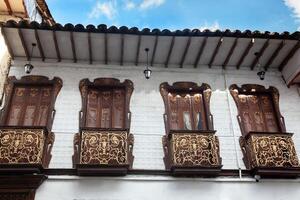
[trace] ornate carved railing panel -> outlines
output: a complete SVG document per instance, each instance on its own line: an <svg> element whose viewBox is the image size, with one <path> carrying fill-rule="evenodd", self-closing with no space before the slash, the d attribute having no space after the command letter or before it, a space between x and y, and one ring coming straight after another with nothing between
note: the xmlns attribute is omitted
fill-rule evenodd
<svg viewBox="0 0 300 200"><path fill-rule="evenodd" d="M12 172L16 170L23 173L39 172L43 168L47 168L51 158L51 151L54 140L54 135L51 130L55 113L54 104L59 91L62 86L62 80L56 77L52 80L50 80L46 77L42 76L25 76L18 80L14 77L9 77L5 86L5 97L4 106L0 113L0 171L4 173L8 171Z"/></svg>
<svg viewBox="0 0 300 200"><path fill-rule="evenodd" d="M29 200L29 195L32 195L28 193L4 193L0 192L0 199L3 200Z"/></svg>
<svg viewBox="0 0 300 200"><path fill-rule="evenodd" d="M172 166L185 167L195 166L204 167L210 167L214 166L219 167L221 163L219 152L219 142L217 137L212 133L201 134L191 133L172 133L170 141L170 147L168 148L172 157L171 163L168 163ZM163 142L166 146L168 142L166 137L164 137ZM164 152L167 154L169 152Z"/></svg>
<svg viewBox="0 0 300 200"><path fill-rule="evenodd" d="M166 168L176 175L183 174L192 174L215 175L219 172L222 166L219 151L219 144L218 139L214 134L212 116L210 112L209 106L211 94L211 89L206 83L199 86L195 83L189 82L176 82L171 86L167 83L162 83L160 86L160 91L165 104L165 113L164 115L166 131L166 136L163 137L163 144L165 156L164 160Z"/></svg>
<svg viewBox="0 0 300 200"><path fill-rule="evenodd" d="M125 131L81 131L81 144L80 164L99 165L130 165L130 160L132 160L132 155L133 135L129 134Z"/></svg>
<svg viewBox="0 0 300 200"><path fill-rule="evenodd" d="M237 85L230 86L230 91L236 103L238 110L238 118L242 134L240 138L240 143L244 157L244 162L247 168L253 171L253 173L265 176L297 176L300 172L300 167L292 139L292 134L286 133L285 129L284 119L281 115L279 109L279 93L277 89L273 87L266 89L264 86L247 84L239 88Z"/></svg>
<svg viewBox="0 0 300 200"><path fill-rule="evenodd" d="M240 142L245 151L244 154L246 154L249 161L247 161L248 165L252 168L260 167L262 168L275 167L284 168L299 167L299 162L294 146L292 139L292 135L288 134L277 134L255 133L250 133L249 137L245 139L245 138L241 137Z"/></svg>
<svg viewBox="0 0 300 200"><path fill-rule="evenodd" d="M51 155L51 151L54 141L54 134L52 133L48 134L46 129L35 129L5 128L0 128L0 168L7 170L11 168L12 172L14 167L36 167L40 169L48 167L50 161ZM26 171L26 169L23 170Z"/></svg>
<svg viewBox="0 0 300 200"><path fill-rule="evenodd" d="M132 151L133 143L133 135L129 133L130 123L130 118L131 114L129 110L130 97L133 91L133 83L126 79L122 84L119 80L111 78L99 78L91 82L86 79L82 80L79 87L82 95L82 109L80 112L80 133L76 134L74 140L74 151L73 162L79 174L85 175L112 174L126 174L128 169L132 167L133 159Z"/></svg>

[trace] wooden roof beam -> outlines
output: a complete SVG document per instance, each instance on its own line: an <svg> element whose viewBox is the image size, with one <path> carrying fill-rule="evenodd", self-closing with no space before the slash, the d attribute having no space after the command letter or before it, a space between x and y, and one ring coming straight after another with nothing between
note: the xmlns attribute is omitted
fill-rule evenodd
<svg viewBox="0 0 300 200"><path fill-rule="evenodd" d="M71 46L73 55L73 60L75 64L77 61L76 48L74 40L74 35L72 30L70 33Z"/></svg>
<svg viewBox="0 0 300 200"><path fill-rule="evenodd" d="M104 60L105 64L108 64L108 36L106 32L104 35Z"/></svg>
<svg viewBox="0 0 300 200"><path fill-rule="evenodd" d="M121 49L120 58L120 65L122 66L123 65L124 53L124 34L121 34L120 38L121 36L121 44L120 51Z"/></svg>
<svg viewBox="0 0 300 200"><path fill-rule="evenodd" d="M88 43L89 57L89 64L92 64L93 62L92 57L93 59L92 45L91 38L91 34L92 33L88 32Z"/></svg>
<svg viewBox="0 0 300 200"><path fill-rule="evenodd" d="M6 6L8 10L9 15L12 15L13 12L11 6L9 2L9 0L4 0Z"/></svg>
<svg viewBox="0 0 300 200"><path fill-rule="evenodd" d="M210 61L208 65L210 69L214 61L216 56L218 53L222 43L224 39L223 38L222 36L219 40L217 45L210 60Z"/></svg>
<svg viewBox="0 0 300 200"><path fill-rule="evenodd" d="M175 36L172 36L172 37L169 49L167 56L167 58L165 62L165 68L167 68L169 63L170 57L172 53L174 45L175 40Z"/></svg>
<svg viewBox="0 0 300 200"><path fill-rule="evenodd" d="M154 62L157 46L158 42L158 35L156 35L155 38L154 48L153 49L152 56L150 64L152 67Z"/></svg>
<svg viewBox="0 0 300 200"><path fill-rule="evenodd" d="M285 40L282 40L281 42L271 56L267 62L264 68L265 70L266 71L267 71L269 67L273 62L281 50L284 46L285 44Z"/></svg>
<svg viewBox="0 0 300 200"><path fill-rule="evenodd" d="M56 33L53 29L52 34L53 32L53 37L56 53L58 62L61 62L61 57L58 45L56 34Z"/></svg>
<svg viewBox="0 0 300 200"><path fill-rule="evenodd" d="M182 56L180 63L180 68L183 68L184 60L185 62L186 55L190 46L191 41L191 37L189 37L186 44L183 55Z"/></svg>
<svg viewBox="0 0 300 200"><path fill-rule="evenodd" d="M136 54L135 64L137 67L138 64L140 51L141 41L141 35L138 35L138 40Z"/></svg>
<svg viewBox="0 0 300 200"><path fill-rule="evenodd" d="M262 56L269 45L269 39L267 39L262 47L258 53L255 57L250 67L251 69L252 70L253 70L259 61L259 60Z"/></svg>
<svg viewBox="0 0 300 200"><path fill-rule="evenodd" d="M296 52L300 47L300 41L298 41L290 51L286 57L284 59L279 66L279 71L282 71L285 67L289 60L293 57Z"/></svg>
<svg viewBox="0 0 300 200"><path fill-rule="evenodd" d="M201 57L202 55L207 42L208 37L205 37L201 45L200 46L196 59L194 63L194 68L197 68L198 65Z"/></svg>
<svg viewBox="0 0 300 200"><path fill-rule="evenodd" d="M222 63L222 68L225 69L228 63L229 62L232 55L236 47L238 42L238 38L235 38L235 39L229 51L229 53L228 53L226 58L223 64Z"/></svg>
<svg viewBox="0 0 300 200"><path fill-rule="evenodd" d="M26 43L24 39L24 37L21 29L19 27L18 30L18 34L21 41L21 44L24 50L25 54L26 57L28 61L31 60L31 57L29 57L33 55L29 55L29 52L27 48Z"/></svg>
<svg viewBox="0 0 300 200"><path fill-rule="evenodd" d="M248 54L251 48L253 47L255 40L253 37L248 44L248 45L244 51L242 55L237 64L236 68L239 69L245 58Z"/></svg>
<svg viewBox="0 0 300 200"><path fill-rule="evenodd" d="M5 33L5 28L2 28L1 31L3 37L9 53L12 59L14 59L14 55L11 47L9 44L9 43L6 32Z"/></svg>
<svg viewBox="0 0 300 200"><path fill-rule="evenodd" d="M38 32L38 31L39 30L35 29L34 28L35 38L37 42L37 45L39 50L40 56L41 54L42 61L45 61L45 56L42 45L41 46L40 38Z"/></svg>

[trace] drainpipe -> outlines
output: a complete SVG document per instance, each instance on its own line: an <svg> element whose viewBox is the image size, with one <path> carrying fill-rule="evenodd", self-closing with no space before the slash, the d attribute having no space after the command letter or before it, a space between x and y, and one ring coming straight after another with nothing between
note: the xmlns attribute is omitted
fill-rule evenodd
<svg viewBox="0 0 300 200"><path fill-rule="evenodd" d="M238 136L238 135L235 130L233 126L233 120L234 122L232 108L229 100L230 96L228 87L227 82L226 74L224 69L222 69L222 74L224 79L224 83L225 89L227 96L227 102L229 110L230 120L230 127L232 134L234 142L235 151L236 157L237 166L239 171L239 178L242 179L242 172L240 162L240 158L238 153L238 149L237 145L238 145L236 141L236 136Z"/></svg>

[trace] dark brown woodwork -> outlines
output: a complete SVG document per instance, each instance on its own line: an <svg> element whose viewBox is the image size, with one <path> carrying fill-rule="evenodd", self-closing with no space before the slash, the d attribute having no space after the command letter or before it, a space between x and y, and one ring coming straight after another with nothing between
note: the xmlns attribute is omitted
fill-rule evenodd
<svg viewBox="0 0 300 200"><path fill-rule="evenodd" d="M108 36L106 32L104 35L104 60L105 64L108 64Z"/></svg>
<svg viewBox="0 0 300 200"><path fill-rule="evenodd" d="M198 65L202 55L207 42L208 37L205 37L203 40L202 44L200 46L196 59L194 64L194 68L197 68Z"/></svg>
<svg viewBox="0 0 300 200"><path fill-rule="evenodd" d="M229 62L232 55L237 45L238 41L239 38L235 38L235 39L226 58L223 64L222 63L222 68L225 69L228 63Z"/></svg>
<svg viewBox="0 0 300 200"><path fill-rule="evenodd" d="M40 56L41 54L42 61L45 61L45 56L42 45L41 44L39 36L38 31L37 29L34 29L35 36L37 43L38 48L39 50Z"/></svg>
<svg viewBox="0 0 300 200"><path fill-rule="evenodd" d="M279 71L282 71L288 62L294 55L298 50L300 47L300 41L298 41L290 51L288 54L280 64L279 67Z"/></svg>
<svg viewBox="0 0 300 200"><path fill-rule="evenodd" d="M43 182L46 178L46 176L42 175L21 175L19 176L14 175L10 176L0 176L0 199L3 200L34 200L35 196L35 193L38 188Z"/></svg>
<svg viewBox="0 0 300 200"><path fill-rule="evenodd" d="M253 46L255 41L254 42L254 38L252 38L248 44L248 45L244 51L241 57L238 62L236 67L238 68L236 69L239 69L245 58L248 54L250 50Z"/></svg>
<svg viewBox="0 0 300 200"><path fill-rule="evenodd" d="M258 53L255 57L250 67L251 69L252 70L253 70L259 61L259 60L263 55L265 51L269 45L269 39L267 39L262 47Z"/></svg>
<svg viewBox="0 0 300 200"><path fill-rule="evenodd" d="M6 6L8 10L9 15L12 15L13 11L12 13L12 9L10 5L9 0L4 0Z"/></svg>
<svg viewBox="0 0 300 200"><path fill-rule="evenodd" d="M167 68L169 63L170 57L172 53L175 41L175 36L172 36L172 37L169 49L165 63L165 68Z"/></svg>
<svg viewBox="0 0 300 200"><path fill-rule="evenodd" d="M222 166L219 154L219 143L217 138L213 129L213 118L210 112L209 104L210 100L211 92L210 86L206 84L199 86L195 83L191 82L177 82L170 86L167 82L160 84L160 92L163 98L165 106L165 110L164 119L166 134L163 138L163 146L165 155L164 160L166 169L175 175L201 174L210 176L218 174Z"/></svg>
<svg viewBox="0 0 300 200"><path fill-rule="evenodd" d="M180 64L180 68L182 68L186 57L186 55L190 46L191 41L191 37L189 37L187 41L186 48L185 46L184 52L181 59Z"/></svg>
<svg viewBox="0 0 300 200"><path fill-rule="evenodd" d="M138 41L137 45L136 54L135 64L137 67L139 60L140 49L141 43L141 37L143 36L139 35L138 36Z"/></svg>
<svg viewBox="0 0 300 200"><path fill-rule="evenodd" d="M3 37L7 48L10 55L12 59L14 59L14 55L10 44L9 45L9 40L8 40L5 28L2 28L1 31Z"/></svg>
<svg viewBox="0 0 300 200"><path fill-rule="evenodd" d="M91 34L92 33L88 32L88 43L89 57L89 64L92 64L93 62L93 56L92 47L91 38Z"/></svg>
<svg viewBox="0 0 300 200"><path fill-rule="evenodd" d="M77 62L76 49L74 39L74 35L73 31L70 31L70 35L71 45L73 57L74 64L75 63Z"/></svg>
<svg viewBox="0 0 300 200"><path fill-rule="evenodd" d="M14 77L8 77L7 82L5 85L5 103L3 108L0 113L0 151L6 153L0 156L0 173L14 172L18 171L23 173L40 172L41 169L48 167L51 157L51 151L54 140L54 135L51 130L55 114L54 103L62 85L62 80L56 77L52 80L50 80L46 77L42 76L25 76L18 80Z"/></svg>
<svg viewBox="0 0 300 200"><path fill-rule="evenodd" d="M210 69L214 61L216 56L218 53L220 48L223 41L223 38L221 37L218 42L216 47L210 60L210 61L208 65Z"/></svg>
<svg viewBox="0 0 300 200"><path fill-rule="evenodd" d="M284 46L285 45L285 41L284 40L280 42L280 43L269 59L266 64L264 68L266 72L275 59Z"/></svg>
<svg viewBox="0 0 300 200"><path fill-rule="evenodd" d="M273 87L265 88L264 86L251 84L247 84L240 87L236 85L230 85L230 92L233 97L238 109L238 114L237 118L239 123L242 135L240 138L240 144L244 156L243 160L247 168L255 174L274 177L281 176L285 177L296 176L300 173L300 166L292 139L292 133L286 133L286 129L284 121L279 109L279 93L277 89Z"/></svg>
<svg viewBox="0 0 300 200"><path fill-rule="evenodd" d="M60 51L58 45L56 34L56 33L53 29L52 34L53 32L53 37L55 49L57 57L58 62L61 62L61 58Z"/></svg>
<svg viewBox="0 0 300 200"><path fill-rule="evenodd" d="M121 34L120 38L121 36L121 44L120 51L121 49L120 58L120 65L122 66L123 65L124 53L124 36L125 38L124 34Z"/></svg>
<svg viewBox="0 0 300 200"><path fill-rule="evenodd" d="M155 39L154 48L153 49L152 56L150 64L152 67L154 62L157 46L158 42L158 37L156 34Z"/></svg>
<svg viewBox="0 0 300 200"><path fill-rule="evenodd" d="M132 167L133 159L132 151L133 145L133 136L130 132L131 113L129 109L130 100L133 89L133 83L129 80L125 80L122 84L118 79L110 78L99 78L91 82L87 79L80 80L80 86L79 86L82 98L82 108L80 112L80 120L79 124L80 128L80 133L76 134L74 138L74 152L73 161L74 167L76 167L79 175L93 175L91 174L104 175L112 174L119 175L124 175ZM98 154L92 155L88 152L97 150ZM115 152L120 152L117 154L113 153Z"/></svg>
<svg viewBox="0 0 300 200"><path fill-rule="evenodd" d="M22 31L19 27L18 29L18 33L21 43L22 46L25 53L25 55L28 61L31 60L31 57L29 57L33 55L29 55L29 53L26 45Z"/></svg>

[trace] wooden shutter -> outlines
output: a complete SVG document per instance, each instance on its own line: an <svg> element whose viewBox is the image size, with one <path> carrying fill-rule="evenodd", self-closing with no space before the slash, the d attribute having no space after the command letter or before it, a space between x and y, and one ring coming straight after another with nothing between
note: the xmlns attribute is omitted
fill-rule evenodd
<svg viewBox="0 0 300 200"><path fill-rule="evenodd" d="M239 105L241 112L241 117L245 131L248 132L254 131L257 132L278 132L279 130L277 122L276 116L270 96L271 95L265 94L251 94L247 95L243 94L239 96Z"/></svg>
<svg viewBox="0 0 300 200"><path fill-rule="evenodd" d="M125 128L124 118L125 120L125 89L116 89L112 88L110 89L90 89L88 93L87 103L86 108L87 113L86 118L86 127L97 128Z"/></svg>
<svg viewBox="0 0 300 200"><path fill-rule="evenodd" d="M50 110L49 107L51 104L53 88L49 86L29 86L23 85L21 86L15 86L12 98L8 112L8 116L7 118L6 125L13 126L46 126Z"/></svg>

